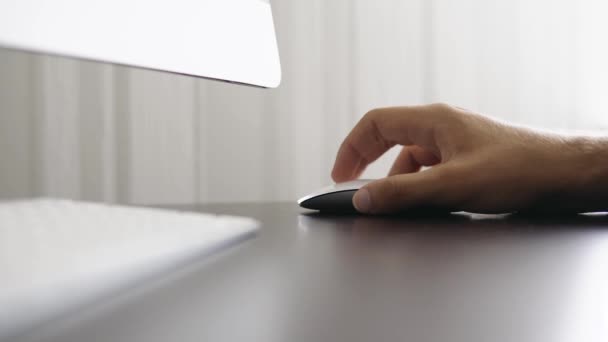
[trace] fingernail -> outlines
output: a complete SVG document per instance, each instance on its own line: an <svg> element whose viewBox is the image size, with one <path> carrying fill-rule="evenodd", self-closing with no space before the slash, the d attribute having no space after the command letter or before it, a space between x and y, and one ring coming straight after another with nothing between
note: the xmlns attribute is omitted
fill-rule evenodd
<svg viewBox="0 0 608 342"><path fill-rule="evenodd" d="M353 204L357 210L358 211L362 213L368 213L371 207L371 203L369 191L367 189L363 188L356 192L353 198Z"/></svg>

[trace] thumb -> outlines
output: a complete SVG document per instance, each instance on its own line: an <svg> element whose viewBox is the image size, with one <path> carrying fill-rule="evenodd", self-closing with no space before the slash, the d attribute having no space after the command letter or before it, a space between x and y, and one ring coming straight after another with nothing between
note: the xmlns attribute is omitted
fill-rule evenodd
<svg viewBox="0 0 608 342"><path fill-rule="evenodd" d="M371 182L356 192L353 198L353 204L360 213L377 214L394 213L399 211L417 207L443 207L447 205L443 200L439 202L440 191L445 191L447 184L442 184L442 180L438 175L438 170L432 169L421 172L406 174L402 174L391 176Z"/></svg>

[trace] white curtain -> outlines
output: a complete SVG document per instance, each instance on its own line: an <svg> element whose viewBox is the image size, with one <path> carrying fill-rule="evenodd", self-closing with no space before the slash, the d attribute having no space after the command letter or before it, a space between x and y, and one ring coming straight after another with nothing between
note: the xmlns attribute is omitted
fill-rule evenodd
<svg viewBox="0 0 608 342"><path fill-rule="evenodd" d="M603 102L608 89L605 84L608 68L606 53L608 25L603 18L608 12L604 2L588 0L578 1L523 0L499 1L468 0L455 2L436 0L433 2L432 47L433 68L432 74L434 98L468 107L512 121L545 128L563 130L594 130L608 127L608 107Z"/></svg>
<svg viewBox="0 0 608 342"><path fill-rule="evenodd" d="M0 50L0 197L49 196L128 203L171 203L290 200L330 182L329 174L338 145L360 116L372 107L444 101L517 123L558 130L604 130L608 128L608 106L606 102L608 63L606 4L592 0L523 0L501 1L473 0L364 0L299 1L275 0L273 4L284 76L282 85L276 90L255 89L167 74ZM366 177L380 177L388 170L394 151L371 168Z"/></svg>

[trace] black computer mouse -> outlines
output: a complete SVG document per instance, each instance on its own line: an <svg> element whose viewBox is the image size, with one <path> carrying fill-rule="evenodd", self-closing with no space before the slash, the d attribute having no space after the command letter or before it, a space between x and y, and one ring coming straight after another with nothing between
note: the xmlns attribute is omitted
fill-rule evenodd
<svg viewBox="0 0 608 342"><path fill-rule="evenodd" d="M352 203L352 199L357 190L373 180L363 179L362 180L358 180L335 184L316 191L299 199L298 203L301 207L309 209L327 212L357 212Z"/></svg>

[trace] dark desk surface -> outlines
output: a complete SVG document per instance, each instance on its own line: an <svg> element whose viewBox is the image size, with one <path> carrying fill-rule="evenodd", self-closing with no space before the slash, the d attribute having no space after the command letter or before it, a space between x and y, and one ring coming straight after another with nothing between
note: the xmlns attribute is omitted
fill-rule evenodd
<svg viewBox="0 0 608 342"><path fill-rule="evenodd" d="M543 219L452 216L441 218L385 218L311 215L289 203L268 203L203 206L190 209L255 217L262 222L262 228L256 237L181 270L165 279L131 291L94 309L85 310L37 333L38 338L47 341L143 341L288 341L292 342L329 341L464 341L608 341L608 216Z"/></svg>

